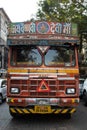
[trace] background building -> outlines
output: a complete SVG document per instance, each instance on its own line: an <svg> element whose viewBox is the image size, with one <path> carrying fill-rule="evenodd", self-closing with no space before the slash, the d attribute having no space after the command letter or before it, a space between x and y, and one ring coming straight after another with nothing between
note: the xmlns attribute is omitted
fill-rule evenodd
<svg viewBox="0 0 87 130"><path fill-rule="evenodd" d="M8 23L10 23L11 22L8 16L2 7L1 9L0 7L0 69L7 69L7 60L8 52L7 39L8 29L7 31Z"/></svg>

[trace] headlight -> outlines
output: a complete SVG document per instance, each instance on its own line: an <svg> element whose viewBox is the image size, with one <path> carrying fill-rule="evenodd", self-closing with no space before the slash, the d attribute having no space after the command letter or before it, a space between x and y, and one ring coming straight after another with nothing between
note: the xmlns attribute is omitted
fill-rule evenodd
<svg viewBox="0 0 87 130"><path fill-rule="evenodd" d="M76 93L76 89L74 88L67 88L66 91L67 94L75 94Z"/></svg>
<svg viewBox="0 0 87 130"><path fill-rule="evenodd" d="M13 94L18 94L20 90L18 89L20 88L11 88L10 92Z"/></svg>

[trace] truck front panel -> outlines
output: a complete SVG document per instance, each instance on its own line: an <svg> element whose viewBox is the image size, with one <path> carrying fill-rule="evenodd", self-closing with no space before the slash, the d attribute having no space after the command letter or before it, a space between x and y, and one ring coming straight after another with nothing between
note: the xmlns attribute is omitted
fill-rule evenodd
<svg viewBox="0 0 87 130"><path fill-rule="evenodd" d="M27 113L64 113L71 112L69 113L75 112L75 107L78 105L79 101L78 94L79 96L78 83L78 78L79 72L77 66L76 56L77 52L76 53L76 48L73 46L70 48L66 46L61 47L51 46L53 47L47 46L35 46L31 47L31 46L24 47L14 46L16 47L11 47L11 51L10 49L11 55L10 61L10 66L8 70L8 96L7 101L9 105L12 112L18 112L19 108L21 113L24 113L23 110L27 111Z"/></svg>

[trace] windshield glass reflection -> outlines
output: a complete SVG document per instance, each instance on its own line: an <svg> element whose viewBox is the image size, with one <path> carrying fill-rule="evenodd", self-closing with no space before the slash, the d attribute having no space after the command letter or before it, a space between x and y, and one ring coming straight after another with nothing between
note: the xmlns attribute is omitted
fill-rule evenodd
<svg viewBox="0 0 87 130"><path fill-rule="evenodd" d="M50 48L46 54L45 57L45 64L48 66L74 66L75 64L75 55L74 48L64 47L50 47Z"/></svg>

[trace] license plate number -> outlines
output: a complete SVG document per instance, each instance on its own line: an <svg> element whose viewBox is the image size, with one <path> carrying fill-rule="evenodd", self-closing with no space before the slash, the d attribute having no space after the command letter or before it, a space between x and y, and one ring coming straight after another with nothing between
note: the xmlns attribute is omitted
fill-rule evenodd
<svg viewBox="0 0 87 130"><path fill-rule="evenodd" d="M49 106L35 106L35 113L51 113L51 107Z"/></svg>

